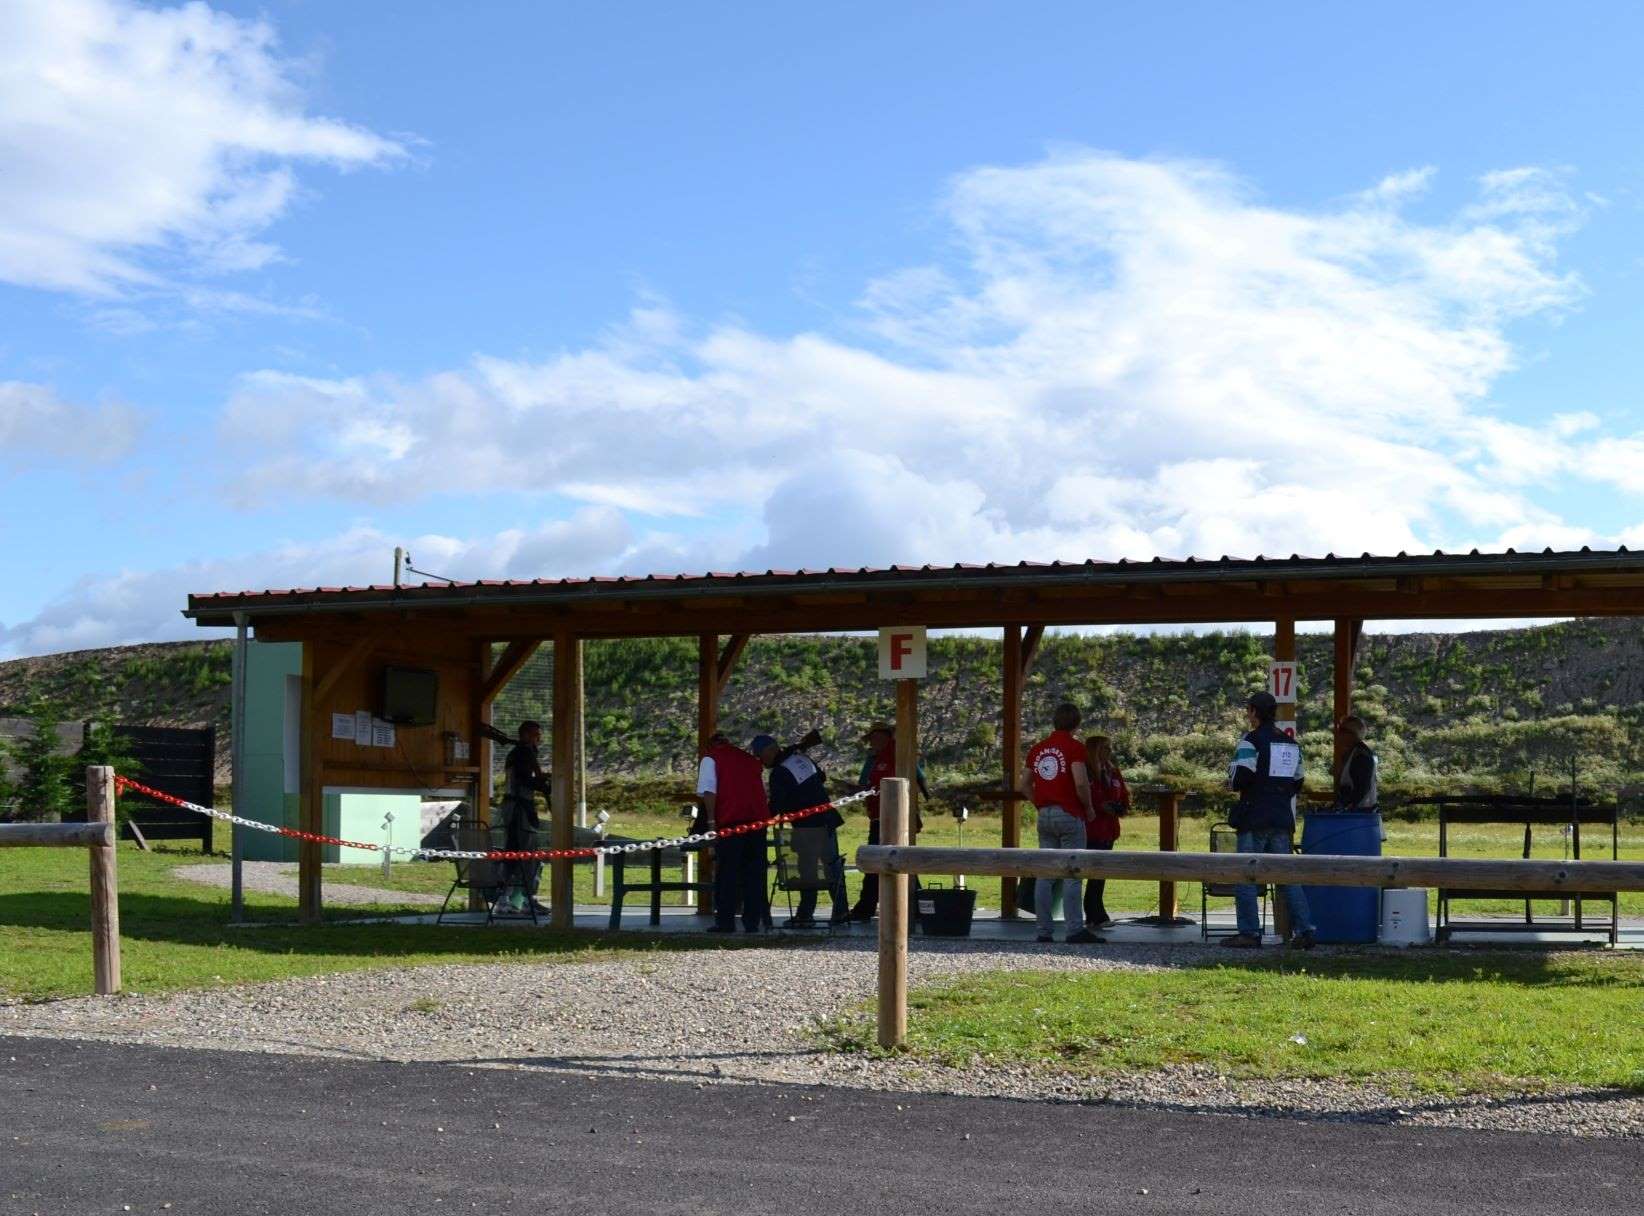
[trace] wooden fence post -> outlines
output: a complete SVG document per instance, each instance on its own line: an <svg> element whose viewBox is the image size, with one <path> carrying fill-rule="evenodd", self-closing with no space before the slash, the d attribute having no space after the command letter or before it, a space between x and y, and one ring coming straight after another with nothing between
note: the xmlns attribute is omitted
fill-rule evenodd
<svg viewBox="0 0 1644 1216"><path fill-rule="evenodd" d="M909 905L908 901L909 883L907 874L883 874L880 884L878 1001L878 1043L883 1048L902 1048L906 1046L907 1024L907 965ZM905 847L908 843L910 813L909 778L885 778L880 785L880 828L882 846Z"/></svg>
<svg viewBox="0 0 1644 1216"><path fill-rule="evenodd" d="M1179 823L1180 791L1166 790L1158 794L1158 821L1159 852L1176 852L1179 845ZM1174 923L1180 915L1176 882L1161 881L1158 890L1158 916L1161 923L1166 924Z"/></svg>
<svg viewBox="0 0 1644 1216"><path fill-rule="evenodd" d="M115 818L115 798L114 769L106 766L88 766L86 773L87 821L111 824L105 843L89 847L95 989L98 995L113 995L121 990L121 970L115 834L112 829Z"/></svg>

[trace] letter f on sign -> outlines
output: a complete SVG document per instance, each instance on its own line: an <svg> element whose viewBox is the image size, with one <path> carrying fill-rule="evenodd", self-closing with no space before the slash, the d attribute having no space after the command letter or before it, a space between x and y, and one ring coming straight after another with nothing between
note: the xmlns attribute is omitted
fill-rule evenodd
<svg viewBox="0 0 1644 1216"><path fill-rule="evenodd" d="M904 668L903 659L912 654L912 648L911 643L912 635L907 633L893 633L890 638L890 665L893 671L900 671Z"/></svg>

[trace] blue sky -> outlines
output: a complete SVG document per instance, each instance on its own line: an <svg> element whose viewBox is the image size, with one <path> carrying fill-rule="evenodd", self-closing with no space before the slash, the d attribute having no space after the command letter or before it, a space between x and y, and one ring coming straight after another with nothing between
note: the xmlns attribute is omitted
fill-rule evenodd
<svg viewBox="0 0 1644 1216"><path fill-rule="evenodd" d="M0 654L187 635L176 613L187 591L384 579L395 542L441 573L508 577L674 569L1554 544L1644 544L1644 371L1640 13L1635 5L667 5L226 3L180 9L103 0L22 0L1 12L0 188L0 529L14 576L0 585Z"/></svg>

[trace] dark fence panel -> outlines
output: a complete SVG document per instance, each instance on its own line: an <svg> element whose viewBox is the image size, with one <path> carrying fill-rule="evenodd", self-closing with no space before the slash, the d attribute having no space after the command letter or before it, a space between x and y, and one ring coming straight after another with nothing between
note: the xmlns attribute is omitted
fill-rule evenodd
<svg viewBox="0 0 1644 1216"><path fill-rule="evenodd" d="M139 780L163 792L206 807L214 807L215 728L182 728L118 725L113 730L140 764ZM213 825L208 817L181 810L131 792L122 795L130 818L147 839L199 839L204 850L210 851Z"/></svg>

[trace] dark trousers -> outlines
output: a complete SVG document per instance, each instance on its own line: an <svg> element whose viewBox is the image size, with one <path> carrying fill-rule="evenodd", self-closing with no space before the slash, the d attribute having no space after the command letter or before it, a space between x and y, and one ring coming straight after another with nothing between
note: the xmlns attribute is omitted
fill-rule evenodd
<svg viewBox="0 0 1644 1216"><path fill-rule="evenodd" d="M1105 879L1087 879L1083 899L1086 926L1092 928L1108 918L1104 903ZM1114 847L1114 841L1089 841L1086 848L1111 851Z"/></svg>
<svg viewBox="0 0 1644 1216"><path fill-rule="evenodd" d="M879 876L875 874L865 874L863 879L859 897L852 911L853 916L872 916L876 914L879 900ZM872 819L869 824L868 844L877 845L880 841L880 827L878 819Z"/></svg>
<svg viewBox="0 0 1644 1216"><path fill-rule="evenodd" d="M716 924L728 930L734 927L739 911L746 931L755 932L763 927L766 915L767 833L763 830L715 840L714 845L714 887Z"/></svg>
<svg viewBox="0 0 1644 1216"><path fill-rule="evenodd" d="M832 904L832 919L837 921L847 915L848 896L845 888L842 863L838 851L837 830L832 826L808 826L801 824L792 829L793 848L797 856L799 876L803 884L795 915L800 921L813 919L820 887L827 886Z"/></svg>

